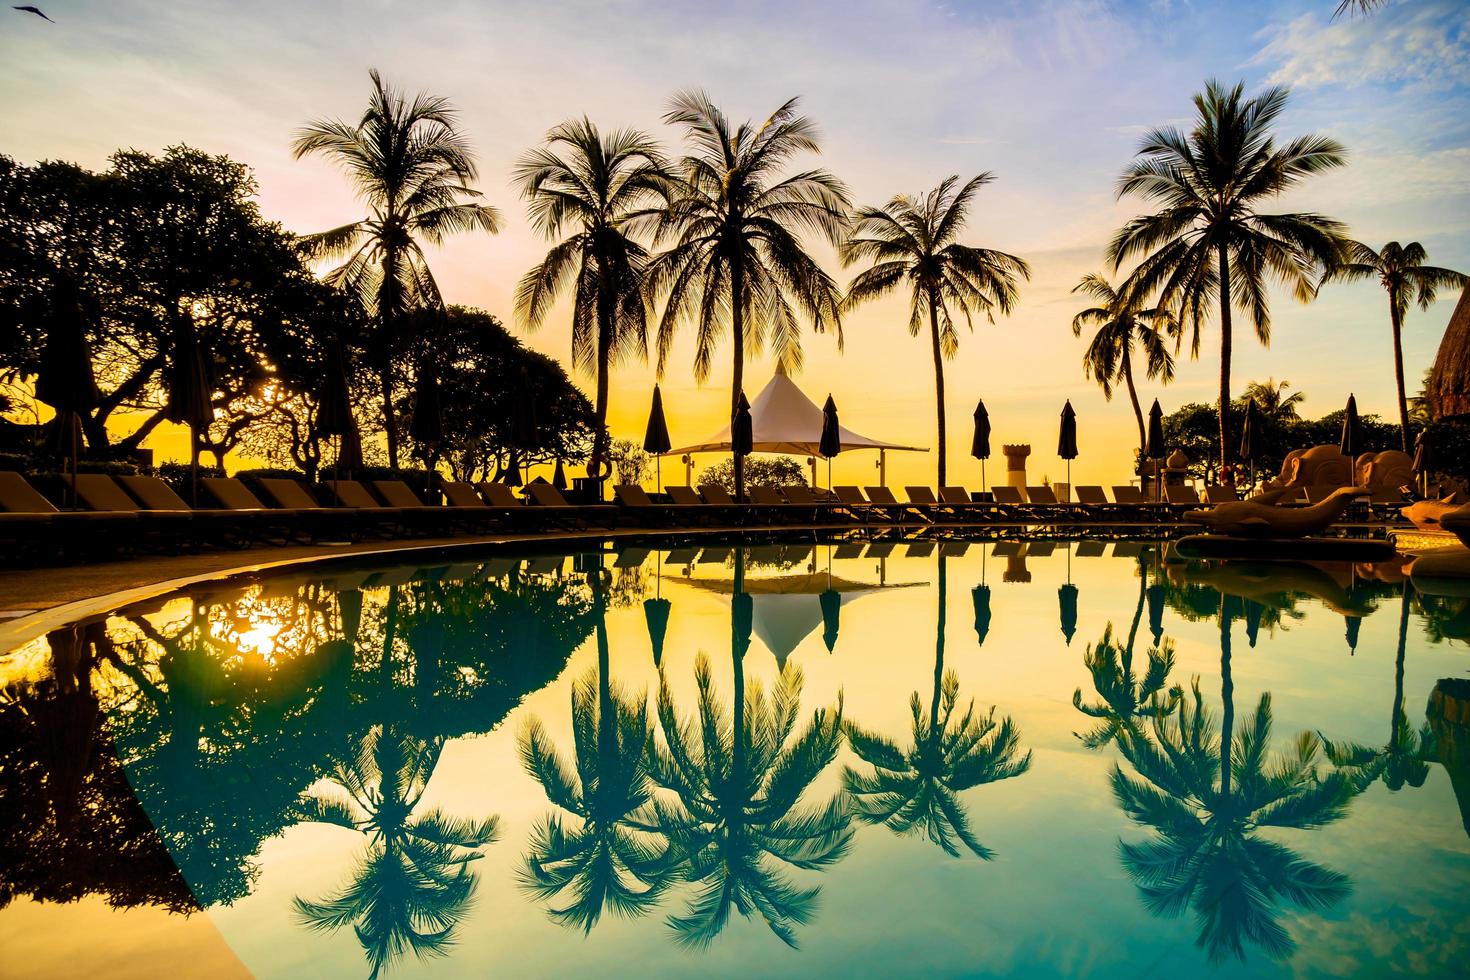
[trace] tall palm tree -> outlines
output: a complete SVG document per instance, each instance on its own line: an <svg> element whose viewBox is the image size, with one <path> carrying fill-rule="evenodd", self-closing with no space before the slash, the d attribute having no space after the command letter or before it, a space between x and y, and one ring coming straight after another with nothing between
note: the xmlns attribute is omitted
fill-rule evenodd
<svg viewBox="0 0 1470 980"><path fill-rule="evenodd" d="M528 203L534 227L550 240L568 232L520 282L516 297L517 314L531 329L540 326L559 293L570 283L575 283L572 317L572 357L574 368L596 372L595 412L597 422L589 471L602 474L607 460L607 420L610 366L629 356L647 356L646 249L629 235L630 222L660 200L668 184L660 149L652 138L639 130L616 130L604 135L585 117L556 126L547 134L544 146L528 152L515 167L514 177Z"/></svg>
<svg viewBox="0 0 1470 980"><path fill-rule="evenodd" d="M1435 302L1439 288L1462 288L1470 279L1450 269L1424 265L1428 253L1419 242L1411 242L1405 245L1390 240L1379 252L1360 242L1347 242L1345 260L1329 270L1323 281L1351 281L1376 278L1388 294L1398 405L1401 423L1401 450L1409 451L1409 414L1404 377L1401 332L1411 299L1424 311Z"/></svg>
<svg viewBox="0 0 1470 980"><path fill-rule="evenodd" d="M1007 253L960 244L957 239L968 216L973 196L994 177L985 171L960 186L957 174L946 178L935 189L919 197L896 195L883 207L865 207L857 212L851 234L842 242L840 253L844 266L867 259L873 264L853 279L844 302L844 311L878 298L907 282L910 292L909 332L917 337L927 320L931 342L936 389L939 486L945 485L947 458L943 361L954 357L959 347L954 315L961 312L972 329L974 315L982 311L993 324L995 311L1008 315L1018 298L1018 280L1029 279L1030 268L1022 259Z"/></svg>
<svg viewBox="0 0 1470 980"><path fill-rule="evenodd" d="M678 324L690 320L696 330L694 372L698 380L708 376L715 347L729 330L733 355L731 419L742 394L745 357L770 346L781 364L797 368L801 361L799 312L810 319L816 332L834 331L841 350L840 290L805 247L800 234L808 231L836 244L846 229L849 203L846 187L828 171L813 169L782 175L792 156L820 152L815 125L797 111L798 99L789 100L758 126L746 121L735 128L704 92L692 91L675 96L664 119L668 124L684 126L693 151L678 163L679 179L659 228L659 238L671 244L653 263L654 285L667 298L658 333L658 368L662 374ZM743 458L733 454L736 497L744 491Z"/></svg>
<svg viewBox="0 0 1470 980"><path fill-rule="evenodd" d="M539 720L533 719L519 738L523 766L541 783L551 802L573 818L569 826L558 816L548 817L536 830L522 870L522 883L547 900L570 889L574 901L550 912L555 920L591 932L606 905L619 915L640 915L652 908L675 878L679 866L668 846L656 847L655 839L635 826L632 815L649 804L654 789L645 767L645 752L653 736L646 696L632 697L615 690L610 679L610 657L605 619L606 591L595 583L594 595L598 666L573 687L572 699L575 766L566 766Z"/></svg>
<svg viewBox="0 0 1470 980"><path fill-rule="evenodd" d="M913 747L905 751L887 737L852 724L847 727L850 746L858 757L875 768L870 774L846 767L843 778L857 818L866 823L883 824L902 836L921 832L951 856L961 856L957 842L985 861L995 854L975 837L959 793L977 786L1022 775L1029 769L1031 752L1020 755L1020 731L1008 716L996 722L993 706L989 712L977 713L973 698L962 715L956 716L959 682L957 672L944 669L946 585L945 555L938 558L938 618L933 692L926 714L919 691L911 695Z"/></svg>
<svg viewBox="0 0 1470 980"><path fill-rule="evenodd" d="M333 930L352 924L375 977L395 959L411 949L417 956L443 955L454 940L454 932L468 910L478 879L468 866L480 857L479 850L496 840L498 817L477 820L452 818L435 809L415 814L444 742L400 734L381 724L370 729L327 778L332 788L307 794L302 818L364 833L369 839L368 849L349 880L328 898L315 902L297 898L294 903L297 916L312 930Z"/></svg>
<svg viewBox="0 0 1470 980"><path fill-rule="evenodd" d="M1344 15L1355 16L1360 13L1366 16L1374 13L1387 4L1388 0L1339 0L1331 19L1335 21Z"/></svg>
<svg viewBox="0 0 1470 980"><path fill-rule="evenodd" d="M410 98L385 83L375 69L370 72L373 89L367 109L356 123L327 119L313 121L301 130L291 146L295 158L321 153L341 165L370 210L366 218L305 238L304 244L311 258L346 258L327 278L356 294L375 319L375 356L390 463L397 468L399 437L393 397L395 352L404 319L415 307L440 308L443 302L421 244L440 245L449 234L477 230L495 234L501 221L496 209L478 202L479 192L469 185L478 177L469 143L459 129L457 112L445 98L421 93Z"/></svg>
<svg viewBox="0 0 1470 980"><path fill-rule="evenodd" d="M1131 279L1132 288L1143 294L1157 293L1157 305L1171 310L1192 333L1191 350L1198 357L1202 321L1215 306L1220 316L1219 431L1221 465L1230 462L1230 380L1234 308L1247 313L1261 343L1269 342L1270 319L1267 289L1270 279L1284 284L1303 303L1314 296L1314 277L1339 261L1343 225L1316 213L1263 213L1257 209L1307 177L1344 164L1344 148L1332 138L1304 135L1279 146L1271 130L1289 98L1286 87L1274 87L1247 99L1240 83L1228 89L1214 79L1194 99L1198 118L1188 135L1173 126L1157 129L1144 136L1136 161L1126 168L1118 184L1118 198L1135 195L1158 205L1158 211L1131 219L1116 233L1106 252L1115 269L1133 256L1143 255Z"/></svg>
<svg viewBox="0 0 1470 980"><path fill-rule="evenodd" d="M1140 455L1145 451L1147 438L1144 418L1135 385L1132 367L1132 351L1136 342L1144 352L1146 376L1151 380L1158 379L1165 385L1174 379L1174 362L1162 334L1178 335L1177 325L1169 311L1156 307L1144 309L1138 297L1125 290L1117 290L1100 275L1088 274L1073 288L1072 293L1081 292L1097 300L1100 305L1080 311L1072 321L1073 336L1080 336L1085 326L1096 325L1096 331L1083 357L1084 375L1096 380L1108 401L1112 396L1114 383L1121 378L1125 383L1138 428Z"/></svg>

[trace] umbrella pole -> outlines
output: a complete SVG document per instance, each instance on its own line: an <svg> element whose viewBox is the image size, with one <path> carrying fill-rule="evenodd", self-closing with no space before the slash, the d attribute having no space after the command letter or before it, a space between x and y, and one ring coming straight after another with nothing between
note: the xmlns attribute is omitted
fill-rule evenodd
<svg viewBox="0 0 1470 980"><path fill-rule="evenodd" d="M191 484L192 506L198 508L198 474L199 444L197 424L191 424L190 428L191 436Z"/></svg>
<svg viewBox="0 0 1470 980"><path fill-rule="evenodd" d="M982 482L981 489L982 493L986 491L985 459L981 459L981 466Z"/></svg>
<svg viewBox="0 0 1470 980"><path fill-rule="evenodd" d="M661 473L661 464L662 454L655 455L656 465L656 492L662 492Z"/></svg>
<svg viewBox="0 0 1470 980"><path fill-rule="evenodd" d="M832 460L828 456L827 461L828 490L832 489L832 474L831 470L832 466Z"/></svg>

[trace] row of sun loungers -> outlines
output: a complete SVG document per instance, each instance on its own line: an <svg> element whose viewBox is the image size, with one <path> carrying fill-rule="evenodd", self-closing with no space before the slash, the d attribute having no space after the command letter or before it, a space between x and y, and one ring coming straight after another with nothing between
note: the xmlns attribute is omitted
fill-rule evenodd
<svg viewBox="0 0 1470 980"><path fill-rule="evenodd" d="M1135 486L1113 486L1111 500L1100 486L1076 486L1076 502L1059 502L1050 487L994 487L988 494L973 495L963 487L907 487L902 501L887 487L839 486L830 491L805 485L751 488L748 502L738 502L718 487L669 486L657 499L635 485L615 487L616 506L572 504L548 483L530 483L521 497L506 484L443 482L437 488L445 503L426 503L402 480L327 481L313 488L291 479L258 479L253 488L236 478L205 478L199 482L209 506L192 507L159 477L80 474L68 488L86 510L62 511L15 472L0 472L0 539L21 550L73 552L174 550L264 543L351 541L380 537L599 531L617 528L663 528L887 525L905 527L963 523L1032 524L1157 524L1202 506L1201 495L1190 487L1168 487L1164 501L1151 501ZM1207 488L1209 502L1237 499L1229 488Z"/></svg>

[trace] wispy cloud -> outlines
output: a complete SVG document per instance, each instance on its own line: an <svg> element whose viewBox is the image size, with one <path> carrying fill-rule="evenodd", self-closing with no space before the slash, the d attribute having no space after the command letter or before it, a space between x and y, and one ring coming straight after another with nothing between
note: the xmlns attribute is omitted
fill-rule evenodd
<svg viewBox="0 0 1470 980"><path fill-rule="evenodd" d="M1304 88L1338 85L1350 86L1376 83L1405 84L1437 90L1470 85L1470 5L1452 0L1391 5L1373 18L1354 18L1327 24L1326 15L1306 14L1284 24L1266 28L1258 36L1266 42L1249 63L1273 68L1268 81Z"/></svg>

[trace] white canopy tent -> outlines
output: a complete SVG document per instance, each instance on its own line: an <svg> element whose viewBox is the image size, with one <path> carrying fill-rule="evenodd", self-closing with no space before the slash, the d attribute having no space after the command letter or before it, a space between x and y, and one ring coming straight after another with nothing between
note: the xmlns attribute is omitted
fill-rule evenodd
<svg viewBox="0 0 1470 980"><path fill-rule="evenodd" d="M782 366L778 365L775 374L750 405L753 430L753 451L808 456L818 456L824 419L823 410L807 397L788 375ZM902 445L871 438L839 425L841 451L864 449L928 452L928 448ZM666 455L681 455L706 452L731 452L731 429L729 424L699 443L670 450Z"/></svg>

